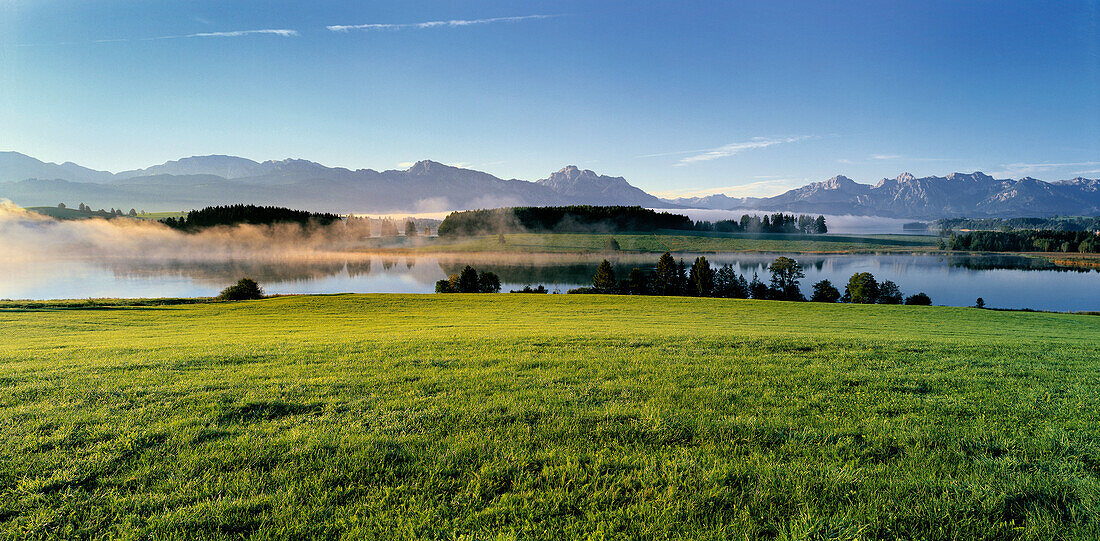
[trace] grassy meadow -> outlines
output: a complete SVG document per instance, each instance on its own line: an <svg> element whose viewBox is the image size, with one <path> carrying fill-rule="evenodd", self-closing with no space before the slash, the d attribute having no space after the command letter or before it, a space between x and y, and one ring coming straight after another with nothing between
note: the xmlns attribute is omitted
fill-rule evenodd
<svg viewBox="0 0 1100 541"><path fill-rule="evenodd" d="M531 295L336 295L275 298L250 302L58 309L9 303L0 309L0 536L7 538L65 537L200 538L654 539L1095 539L1100 532L1100 317L916 306L840 305L689 298Z"/></svg>

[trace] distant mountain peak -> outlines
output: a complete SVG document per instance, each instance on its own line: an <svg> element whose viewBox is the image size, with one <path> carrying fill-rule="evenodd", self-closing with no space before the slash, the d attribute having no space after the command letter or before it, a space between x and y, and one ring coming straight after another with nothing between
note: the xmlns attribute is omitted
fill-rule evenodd
<svg viewBox="0 0 1100 541"><path fill-rule="evenodd" d="M898 176L894 179L899 182L903 182L915 180L915 178L910 172L904 172Z"/></svg>
<svg viewBox="0 0 1100 541"><path fill-rule="evenodd" d="M821 187L824 189L834 190L857 184L855 181L843 175L838 175L820 183Z"/></svg>
<svg viewBox="0 0 1100 541"><path fill-rule="evenodd" d="M407 170L410 174L418 176L430 175L437 171L456 168L446 165L442 163L430 160L419 160Z"/></svg>

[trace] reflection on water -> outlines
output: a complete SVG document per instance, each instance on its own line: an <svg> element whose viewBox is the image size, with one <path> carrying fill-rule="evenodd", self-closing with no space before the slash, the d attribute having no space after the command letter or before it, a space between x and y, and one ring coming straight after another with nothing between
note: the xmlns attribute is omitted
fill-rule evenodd
<svg viewBox="0 0 1100 541"><path fill-rule="evenodd" d="M499 275L505 291L540 284L562 292L581 285L588 285L603 255L524 256L381 256L352 254L332 257L190 260L152 260L140 258L79 258L45 261L0 262L0 298L65 298L211 296L241 277L248 276L260 282L268 293L279 294L359 292L433 293L435 282L470 265ZM967 306L980 296L992 307L1068 310L1100 310L1100 273L1093 271L1065 271L1041 260L1019 256L843 255L790 255L804 266L803 292L809 293L811 283L827 278L842 289L851 273L871 272L880 280L894 280L907 295L921 291L928 293L936 304ZM754 272L766 281L768 265L777 254L708 254L713 265L730 264L750 280ZM623 278L634 267L649 269L656 263L657 254L615 254L611 258L617 274ZM679 256L689 265L696 255L683 253Z"/></svg>

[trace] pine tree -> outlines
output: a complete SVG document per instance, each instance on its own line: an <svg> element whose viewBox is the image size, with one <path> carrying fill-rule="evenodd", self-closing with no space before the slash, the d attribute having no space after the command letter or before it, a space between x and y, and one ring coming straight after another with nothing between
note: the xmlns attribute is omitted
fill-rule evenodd
<svg viewBox="0 0 1100 541"><path fill-rule="evenodd" d="M676 275L677 271L675 261L669 252L665 252L659 259L653 276L652 287L654 294L661 295L676 295Z"/></svg>
<svg viewBox="0 0 1100 541"><path fill-rule="evenodd" d="M707 297L713 294L715 280L714 279L714 273L705 257L699 256L695 261L691 269L689 282L691 291L691 294L703 297Z"/></svg>
<svg viewBox="0 0 1100 541"><path fill-rule="evenodd" d="M617 285L617 280L616 280L613 268L609 261L605 259L600 264L593 278L593 288L602 293L610 293L614 291Z"/></svg>

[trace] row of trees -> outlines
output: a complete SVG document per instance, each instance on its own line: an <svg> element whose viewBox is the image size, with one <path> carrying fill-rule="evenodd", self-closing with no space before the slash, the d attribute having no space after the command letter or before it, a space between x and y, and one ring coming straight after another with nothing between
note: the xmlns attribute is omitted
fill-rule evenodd
<svg viewBox="0 0 1100 541"><path fill-rule="evenodd" d="M401 228L398 221L391 218L373 218L349 215L344 219L347 231L351 234L358 237L371 237L375 231L371 221L377 221L379 236L386 237L395 237L400 236ZM413 219L407 219L403 226L405 237L431 236L431 225L426 223L421 231Z"/></svg>
<svg viewBox="0 0 1100 541"><path fill-rule="evenodd" d="M242 224L267 225L278 223L297 223L304 226L311 225L328 225L342 219L339 215L328 213L316 213L280 207L248 205L239 204L226 206L213 206L191 211L183 218L167 218L160 221L172 228L191 231L217 226Z"/></svg>
<svg viewBox="0 0 1100 541"><path fill-rule="evenodd" d="M500 291L501 287L499 277L493 272L479 272L467 264L460 272L451 275L446 279L437 281L435 289L436 293L495 293Z"/></svg>
<svg viewBox="0 0 1100 541"><path fill-rule="evenodd" d="M803 301L807 300L800 289L800 280L805 277L804 269L796 260L785 257L777 257L767 268L771 276L768 283L762 282L754 271L751 281L736 272L731 264L714 268L704 256L699 256L689 268L682 260L677 261L666 251L659 259L651 272L634 267L626 278L619 279L611 263L607 260L602 261L593 277L592 287L574 289L569 293L596 293L642 295L665 295ZM846 286L843 294L828 280L821 280L813 285L813 293L809 300L815 302L833 302L930 305L932 300L923 292L904 298L899 287L892 281L877 282L871 273L854 273Z"/></svg>
<svg viewBox="0 0 1100 541"><path fill-rule="evenodd" d="M934 222L932 229L949 233L953 230L969 230L1004 231L1027 230L1080 231L1100 231L1100 216L1088 217L1064 217L1040 218L1036 217L1026 218L1011 218L1007 219L995 218L974 219L962 218L941 219Z"/></svg>
<svg viewBox="0 0 1100 541"><path fill-rule="evenodd" d="M1022 230L1024 231L977 231L961 234L952 233L942 247L951 250L972 251L1027 252L1031 251L1048 252L1059 252L1100 253L1100 233L1089 231Z"/></svg>
<svg viewBox="0 0 1100 541"><path fill-rule="evenodd" d="M695 224L686 216L656 211L638 206L606 206L576 205L555 207L513 207L455 212L448 215L437 229L440 236L467 236L502 233L534 231L539 232L595 232L654 231L660 229L693 230Z"/></svg>
<svg viewBox="0 0 1100 541"><path fill-rule="evenodd" d="M102 209L94 210L89 206L82 202L78 206L79 211L99 214L109 216L123 216L136 217L138 213L137 209L132 208L126 213L123 212L121 208L117 209L113 208L106 210ZM66 203L59 203L57 207L61 209L67 208ZM141 211L141 214L145 214L145 211Z"/></svg>
<svg viewBox="0 0 1100 541"><path fill-rule="evenodd" d="M715 222L703 221L695 222L695 229L701 231L728 232L825 234L829 231L823 214L816 217L808 215L790 215L779 213L770 215L761 216L744 214L739 220L723 220Z"/></svg>
<svg viewBox="0 0 1100 541"><path fill-rule="evenodd" d="M474 210L450 213L437 230L441 236L466 236L516 232L648 232L660 230L735 232L824 234L828 232L824 216L797 215L778 213L762 216L744 214L740 220L704 221L694 222L687 216L651 210L638 206L605 206L578 205L555 207L520 207Z"/></svg>

